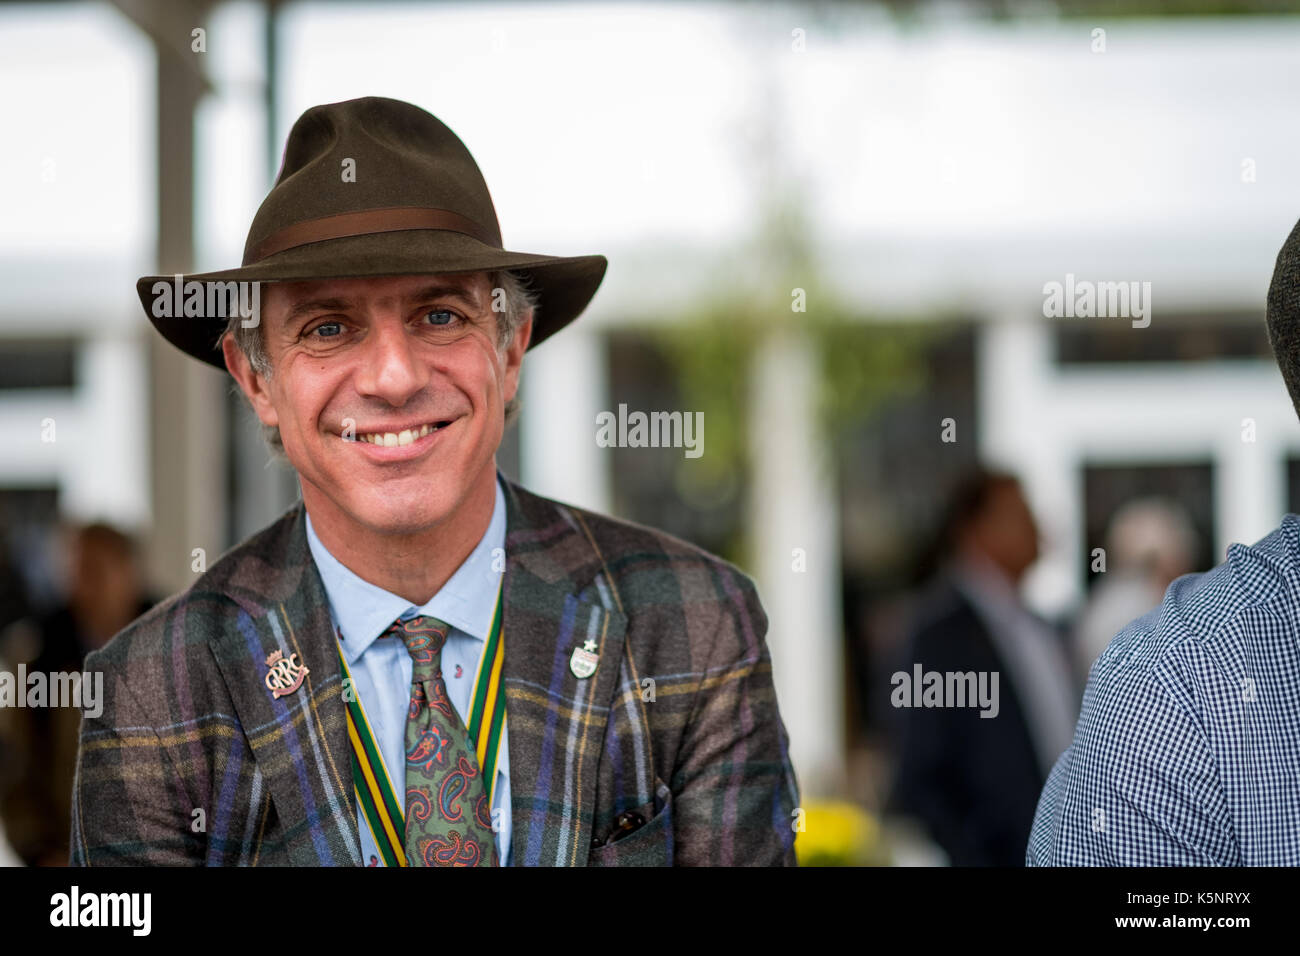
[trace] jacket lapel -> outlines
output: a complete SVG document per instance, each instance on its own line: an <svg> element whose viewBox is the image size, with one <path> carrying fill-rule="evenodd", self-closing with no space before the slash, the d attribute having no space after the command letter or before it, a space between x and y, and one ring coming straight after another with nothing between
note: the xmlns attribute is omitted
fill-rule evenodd
<svg viewBox="0 0 1300 956"><path fill-rule="evenodd" d="M626 622L603 561L580 516L571 509L529 493L503 478L507 504L506 567L503 630L505 650L504 669L512 806L511 863L515 866L586 865L596 801L596 773L625 646ZM580 679L570 665L574 650L593 649L598 662L592 675Z"/></svg>
<svg viewBox="0 0 1300 956"><path fill-rule="evenodd" d="M575 511L534 495L502 477L507 503L506 568L503 625L505 647L504 680L509 738L512 826L511 865L586 865L596 804L596 774L625 648L626 623L601 556ZM361 865L341 677L326 595L307 546L303 506L300 501L231 575L226 593L236 602L235 620L212 641L213 653L284 832L289 862L294 865ZM277 699L266 685L267 658L275 650L309 668L300 688ZM571 666L574 651L593 647L598 663L589 677L579 678Z"/></svg>
<svg viewBox="0 0 1300 956"><path fill-rule="evenodd" d="M255 551L232 573L226 590L236 604L235 617L214 642L212 650L277 815L291 865L359 865L361 861L340 669L326 596L306 542L305 511L301 502L267 532ZM276 651L309 669L299 688L276 699L267 685L267 657Z"/></svg>

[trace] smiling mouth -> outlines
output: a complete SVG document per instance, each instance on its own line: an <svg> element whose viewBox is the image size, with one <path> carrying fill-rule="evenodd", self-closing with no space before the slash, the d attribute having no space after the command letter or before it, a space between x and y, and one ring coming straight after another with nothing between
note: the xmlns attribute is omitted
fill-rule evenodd
<svg viewBox="0 0 1300 956"><path fill-rule="evenodd" d="M393 447L410 445L420 438L439 430L449 425L452 421L438 421L425 424L417 428L404 430L396 433L392 432L377 433L358 433L353 440L365 442L384 447Z"/></svg>

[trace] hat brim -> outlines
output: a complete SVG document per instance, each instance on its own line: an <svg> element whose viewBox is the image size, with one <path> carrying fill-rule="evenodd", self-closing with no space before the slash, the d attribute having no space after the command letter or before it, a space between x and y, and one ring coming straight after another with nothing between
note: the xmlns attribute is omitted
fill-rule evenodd
<svg viewBox="0 0 1300 956"><path fill-rule="evenodd" d="M511 269L527 274L538 299L529 348L536 346L579 316L591 301L603 279L608 263L603 255L564 257L501 250L459 233L443 230L405 230L325 240L288 249L249 266L215 272L181 275L180 282L268 282L406 275L430 275ZM176 278L172 275L144 276L137 281L138 296L149 320L165 339L186 353L222 371L228 371L218 342L229 321L224 315L156 315L154 307L159 282L173 288Z"/></svg>

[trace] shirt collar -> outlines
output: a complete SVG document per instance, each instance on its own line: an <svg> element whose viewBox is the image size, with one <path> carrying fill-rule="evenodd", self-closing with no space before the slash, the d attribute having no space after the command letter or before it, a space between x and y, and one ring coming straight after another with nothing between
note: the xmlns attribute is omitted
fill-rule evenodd
<svg viewBox="0 0 1300 956"><path fill-rule="evenodd" d="M403 598L364 580L336 559L316 536L309 514L306 521L308 545L319 572L336 624L344 639L340 645L349 664L353 664L394 620L419 614L435 617L474 639L485 642L490 628L504 562L506 515L504 494L499 481L495 484L495 503L488 529L470 554L439 591L424 606L416 607Z"/></svg>

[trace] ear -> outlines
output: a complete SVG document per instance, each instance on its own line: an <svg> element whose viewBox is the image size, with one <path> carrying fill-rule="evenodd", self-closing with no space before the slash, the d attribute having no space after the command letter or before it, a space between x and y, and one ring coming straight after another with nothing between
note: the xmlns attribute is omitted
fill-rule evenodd
<svg viewBox="0 0 1300 956"><path fill-rule="evenodd" d="M523 357L531 338L533 310L530 308L518 325L511 341L507 346L505 354L506 363L505 368L504 400L505 404L514 399L518 388L518 379Z"/></svg>
<svg viewBox="0 0 1300 956"><path fill-rule="evenodd" d="M263 425L278 426L278 417L263 377L254 371L248 358L234 341L231 335L227 334L222 337L221 343L227 368L238 384Z"/></svg>

